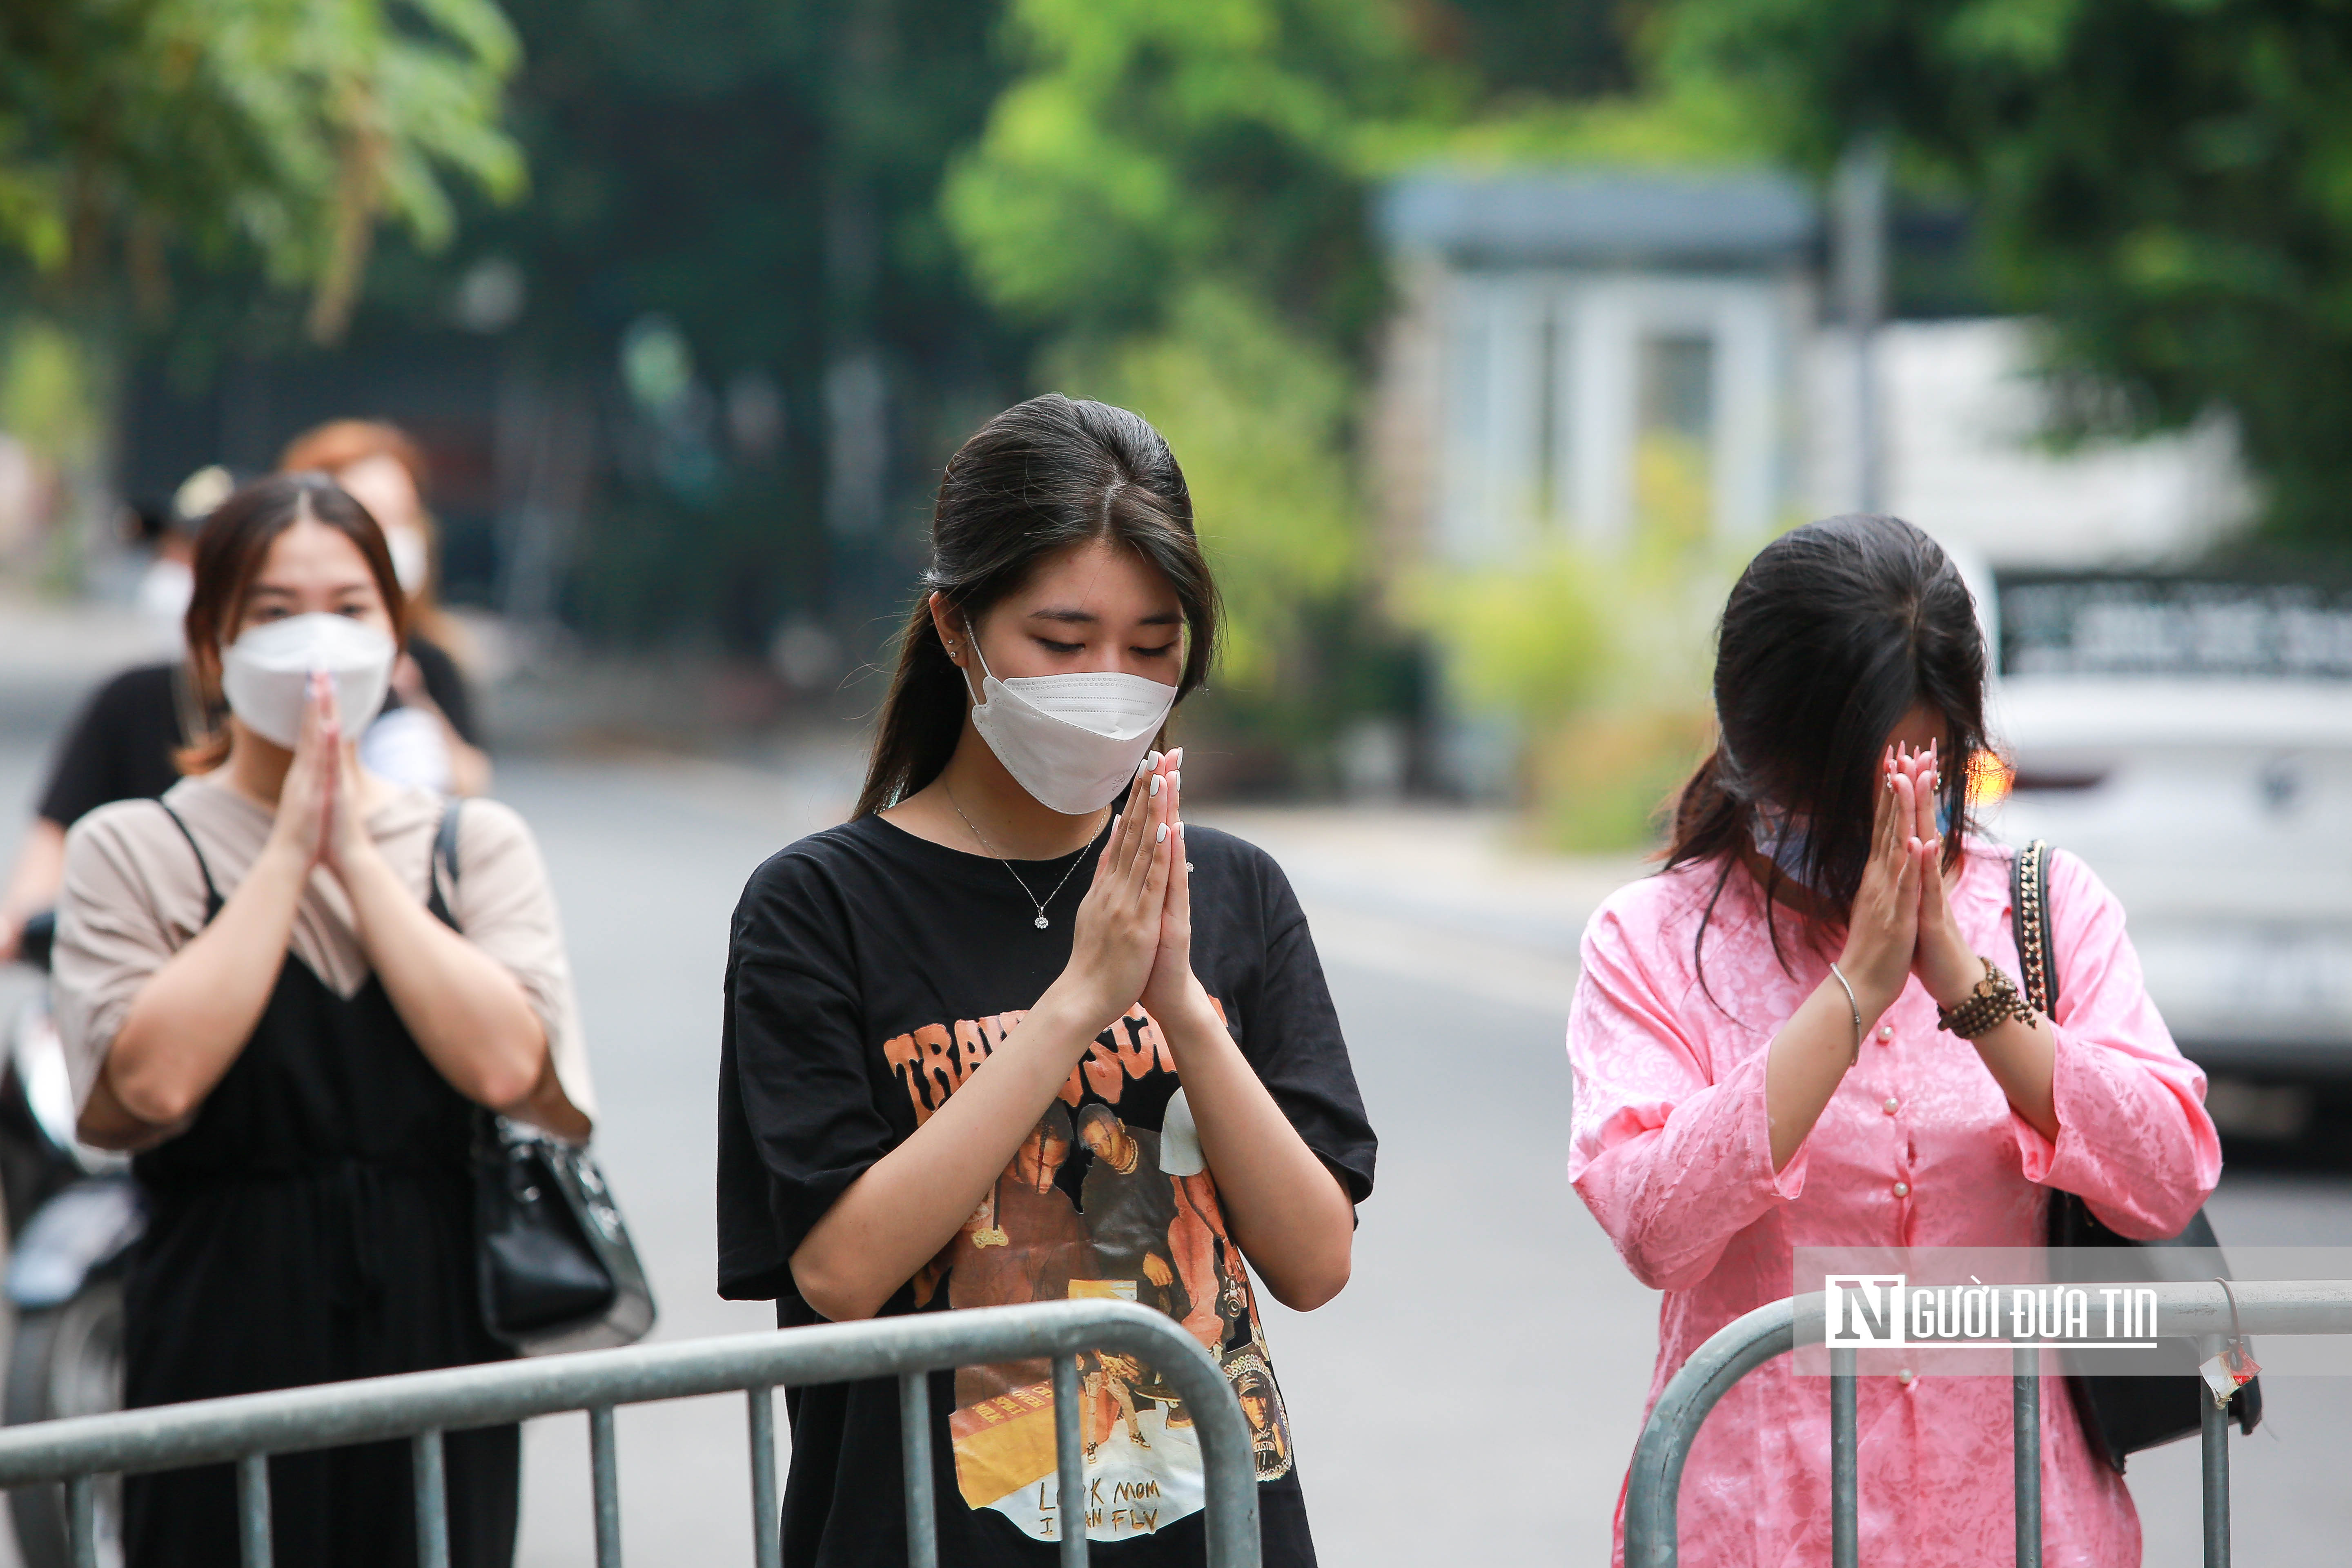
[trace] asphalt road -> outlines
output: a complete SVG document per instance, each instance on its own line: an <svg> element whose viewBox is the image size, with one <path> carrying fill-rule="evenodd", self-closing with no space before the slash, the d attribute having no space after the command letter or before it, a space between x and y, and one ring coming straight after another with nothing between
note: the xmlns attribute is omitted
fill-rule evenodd
<svg viewBox="0 0 2352 1568"><path fill-rule="evenodd" d="M1519 948L1464 919L1462 898L1401 893L1369 912L1348 879L1380 875L1380 834L1293 834L1273 820L1263 836L1287 862L1293 851L1382 1149L1379 1191L1363 1210L1354 1283L1332 1306L1303 1318L1274 1308L1268 1331L1297 1427L1298 1458L1323 1561L1328 1564L1605 1563L1612 1512L1654 1354L1654 1297L1632 1281L1564 1183L1569 1079L1559 1040L1570 971L1559 949L1582 915L1569 910ZM727 917L744 878L766 853L828 819L841 791L837 761L751 768L619 759L507 763L499 789L538 828L568 925L603 1105L599 1148L660 1291L662 1338L762 1331L767 1309L718 1301L712 1292L712 1084ZM629 1561L655 1564L748 1562L749 1507L740 1405L714 1399L621 1412L623 1521ZM2275 1383L2266 1432L2236 1445L2239 1562L2336 1562L2352 1536L2352 1497L2338 1480L2352 1436L2344 1384L2331 1380ZM577 1416L537 1423L529 1433L522 1563L536 1568L590 1559L584 1425ZM2352 1242L2352 1191L2338 1180L2231 1176L2212 1209L2224 1238L2236 1242ZM2190 1444L2141 1458L2131 1472L2156 1565L2196 1563L2196 1451ZM24 731L0 733L0 804L27 799L39 742Z"/></svg>

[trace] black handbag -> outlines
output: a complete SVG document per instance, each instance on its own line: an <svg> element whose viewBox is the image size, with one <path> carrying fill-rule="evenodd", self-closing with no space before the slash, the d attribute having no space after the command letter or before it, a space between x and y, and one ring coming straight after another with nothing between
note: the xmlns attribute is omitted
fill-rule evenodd
<svg viewBox="0 0 2352 1568"><path fill-rule="evenodd" d="M524 1356L605 1348L632 1343L648 1331L656 1317L653 1296L626 1227L601 1172L588 1152L485 1110L477 1110L472 1151L478 1288L483 1320L492 1336ZM458 803L451 802L436 833L429 907L444 921L459 930L442 889L457 881Z"/></svg>
<svg viewBox="0 0 2352 1568"><path fill-rule="evenodd" d="M2163 1372L2137 1375L2084 1374L2072 1369L2074 1358L2060 1352L2071 1396L2091 1446L2120 1474L2129 1455L2200 1432L2203 1405L2212 1395L2197 1370L2200 1359L2193 1340L2174 1337L2160 1343ZM2201 1208L2174 1237L2143 1242L2122 1237L2101 1222L2079 1194L2052 1188L2047 1224L2047 1246L2055 1248L2114 1248L2114 1265L2082 1269L2082 1282L2207 1280L2225 1272L2194 1249L2219 1249L2218 1237ZM2038 1012L2053 1019L2058 986L2048 893L2050 846L2036 839L2019 852L2011 874L2011 910L2027 1000ZM2228 1414L2249 1435L2262 1419L2260 1379L2254 1379L2232 1394Z"/></svg>

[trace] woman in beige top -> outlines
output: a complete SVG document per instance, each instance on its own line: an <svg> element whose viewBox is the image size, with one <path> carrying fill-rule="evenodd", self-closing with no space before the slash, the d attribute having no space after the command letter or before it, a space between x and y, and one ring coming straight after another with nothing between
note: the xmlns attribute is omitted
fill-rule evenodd
<svg viewBox="0 0 2352 1568"><path fill-rule="evenodd" d="M225 732L183 759L192 775L163 797L101 807L70 831L54 969L58 1008L87 1141L131 1151L150 1215L126 1287L127 1401L139 1405L496 1359L505 1353L482 1323L474 1282L467 1153L477 1106L493 1108L575 1140L588 1136L593 1104L568 967L540 858L520 818L487 801L465 810L447 921L426 907L440 801L366 775L351 741L380 704L404 628L404 607L382 533L364 510L321 475L286 475L250 485L219 507L199 537L186 629L194 677L230 709ZM275 1561L288 1566L414 1562L408 1460L400 1444L273 1459ZM235 1489L226 1466L129 1480L125 1545L131 1568L236 1559ZM512 1554L519 1472L515 1427L451 1435L446 1447L453 1564L506 1564Z"/></svg>

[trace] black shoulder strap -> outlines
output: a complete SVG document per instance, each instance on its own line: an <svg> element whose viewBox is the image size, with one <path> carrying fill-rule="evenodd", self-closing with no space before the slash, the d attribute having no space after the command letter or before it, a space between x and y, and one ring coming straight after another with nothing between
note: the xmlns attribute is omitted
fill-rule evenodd
<svg viewBox="0 0 2352 1568"><path fill-rule="evenodd" d="M2053 940L2048 894L2051 846L2037 838L2019 850L2012 867L2011 889L2013 931L2028 1001L2037 1013L2053 1018L2058 994Z"/></svg>
<svg viewBox="0 0 2352 1568"><path fill-rule="evenodd" d="M436 832L431 863L428 868L428 910L454 930L462 930L444 893L444 878L454 891L458 877L458 828L461 800L454 797L446 804Z"/></svg>
<svg viewBox="0 0 2352 1568"><path fill-rule="evenodd" d="M203 852L185 821L167 805L159 799L156 803L187 842L199 868L206 893L205 924L215 919L224 904Z"/></svg>

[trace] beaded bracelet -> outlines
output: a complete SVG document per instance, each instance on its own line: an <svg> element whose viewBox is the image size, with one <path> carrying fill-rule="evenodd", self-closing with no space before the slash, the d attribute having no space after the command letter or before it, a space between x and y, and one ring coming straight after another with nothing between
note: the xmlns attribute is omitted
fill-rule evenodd
<svg viewBox="0 0 2352 1568"><path fill-rule="evenodd" d="M1937 1008L1938 1026L1963 1038L1975 1040L2012 1016L2031 1027L2037 1016L2005 973L1979 955L1986 973L1964 1001L1950 1008Z"/></svg>

